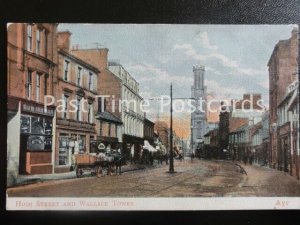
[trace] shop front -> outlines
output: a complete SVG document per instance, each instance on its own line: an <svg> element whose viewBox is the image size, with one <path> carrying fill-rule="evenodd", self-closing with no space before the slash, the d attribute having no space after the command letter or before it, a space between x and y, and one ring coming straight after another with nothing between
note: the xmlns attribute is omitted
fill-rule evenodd
<svg viewBox="0 0 300 225"><path fill-rule="evenodd" d="M75 155L78 154L89 153L94 151L96 144L96 139L97 137L95 131L94 125L86 123L75 121L70 121L59 119L57 119L56 134L55 163L55 173L60 173L69 172L73 170L75 166Z"/></svg>
<svg viewBox="0 0 300 225"><path fill-rule="evenodd" d="M141 154L141 151L143 147L144 143L144 139L139 137L123 134L123 154L125 154L128 158L132 157L134 159L132 160L138 159Z"/></svg>
<svg viewBox="0 0 300 225"><path fill-rule="evenodd" d="M51 107L44 108L44 105L35 102L13 97L9 97L8 100L9 111L13 112L16 110L20 112L19 122L19 126L14 129L19 129L19 132L11 132L7 135L12 136L17 135L20 137L7 137L16 139L19 146L14 146L19 149L18 170L18 174L22 175L31 174L50 174L53 172L52 151L53 125L53 121L55 109ZM10 154L9 150L7 154Z"/></svg>

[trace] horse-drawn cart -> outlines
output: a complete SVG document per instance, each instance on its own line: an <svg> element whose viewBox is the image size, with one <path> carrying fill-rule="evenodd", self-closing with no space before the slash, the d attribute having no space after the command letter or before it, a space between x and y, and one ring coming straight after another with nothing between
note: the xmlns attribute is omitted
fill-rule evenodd
<svg viewBox="0 0 300 225"><path fill-rule="evenodd" d="M75 161L76 175L77 177L81 177L85 171L93 172L95 173L97 177L101 177L103 173L103 172L107 171L107 174L111 175L113 169L111 168L116 165L116 173L122 174L121 173L121 166L125 164L125 157L120 155L104 156L99 157L99 155L94 155L86 153L84 154L79 154L75 155Z"/></svg>

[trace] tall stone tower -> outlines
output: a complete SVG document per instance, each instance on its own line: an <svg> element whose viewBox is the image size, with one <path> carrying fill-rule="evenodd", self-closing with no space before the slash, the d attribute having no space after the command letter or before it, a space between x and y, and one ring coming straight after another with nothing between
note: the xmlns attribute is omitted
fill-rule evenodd
<svg viewBox="0 0 300 225"><path fill-rule="evenodd" d="M206 99L206 88L204 84L204 76L205 68L206 67L197 65L193 67L194 79L194 83L192 87L191 88L191 96L193 99L193 104L196 108L196 109L191 115L191 150L195 153L197 148L201 148L201 146L203 143L203 137L206 132L207 128L206 107L205 101Z"/></svg>

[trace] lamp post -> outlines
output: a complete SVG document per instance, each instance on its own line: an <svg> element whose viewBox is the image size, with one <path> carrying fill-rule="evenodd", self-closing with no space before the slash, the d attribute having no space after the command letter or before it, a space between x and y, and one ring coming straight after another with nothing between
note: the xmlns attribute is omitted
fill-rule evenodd
<svg viewBox="0 0 300 225"><path fill-rule="evenodd" d="M171 103L170 108L170 160L169 169L169 173L174 173L174 166L173 149L173 105L172 88L172 84L171 82L170 89L170 99Z"/></svg>
<svg viewBox="0 0 300 225"><path fill-rule="evenodd" d="M174 161L173 146L173 91L172 82L170 85L170 151L170 156L169 171L167 172L171 173L175 173L174 168ZM195 98L174 98L175 99L194 99L195 101ZM156 99L151 99L151 98L147 100L158 100Z"/></svg>

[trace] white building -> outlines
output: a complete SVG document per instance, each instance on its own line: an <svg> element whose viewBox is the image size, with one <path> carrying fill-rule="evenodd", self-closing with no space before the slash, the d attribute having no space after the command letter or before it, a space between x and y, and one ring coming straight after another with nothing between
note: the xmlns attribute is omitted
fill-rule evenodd
<svg viewBox="0 0 300 225"><path fill-rule="evenodd" d="M143 99L139 93L139 84L129 73L129 72L124 69L123 66L118 63L114 62L109 62L109 70L118 77L122 80L122 89L121 93L122 107L121 111L123 124L122 132L123 136L122 139L123 145L123 149L129 151L134 152L134 155L138 153L140 149L140 145L143 145L144 129L144 114L141 107Z"/></svg>

